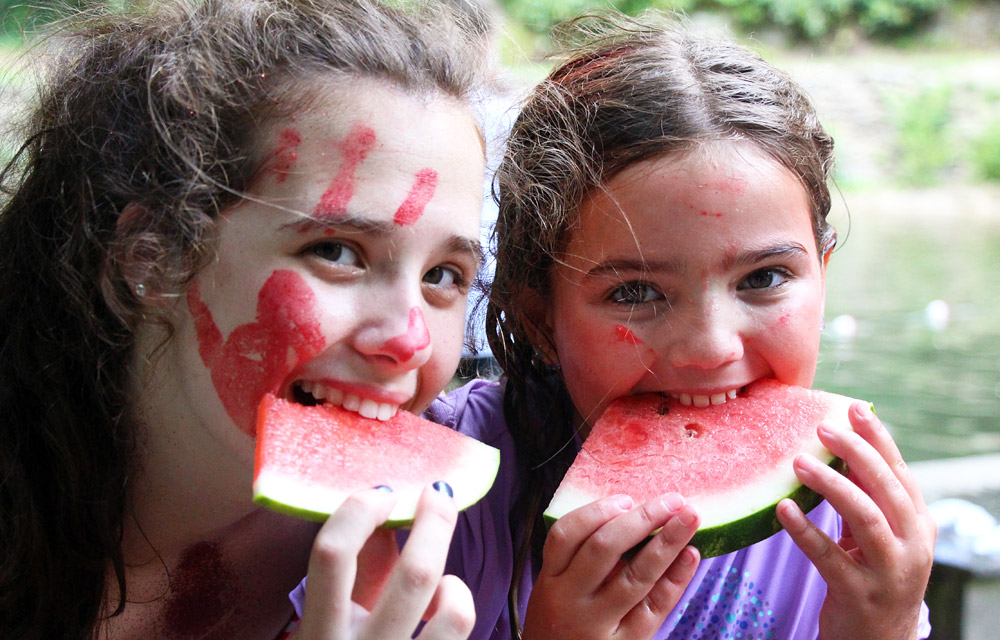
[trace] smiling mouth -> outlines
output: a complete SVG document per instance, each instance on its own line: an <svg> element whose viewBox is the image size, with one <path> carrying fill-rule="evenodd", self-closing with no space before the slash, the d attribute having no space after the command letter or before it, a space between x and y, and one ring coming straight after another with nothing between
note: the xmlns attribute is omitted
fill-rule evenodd
<svg viewBox="0 0 1000 640"><path fill-rule="evenodd" d="M386 421L394 417L398 409L398 405L383 403L351 393L327 386L317 382L301 381L294 384L292 390L293 401L306 406L328 405L341 407L347 410L359 413L362 417Z"/></svg>
<svg viewBox="0 0 1000 640"><path fill-rule="evenodd" d="M736 389L731 389L724 392L703 395L699 394L677 393L669 393L670 397L677 399L679 403L685 406L705 407L724 404L730 400L736 399L741 392L745 391L746 386Z"/></svg>

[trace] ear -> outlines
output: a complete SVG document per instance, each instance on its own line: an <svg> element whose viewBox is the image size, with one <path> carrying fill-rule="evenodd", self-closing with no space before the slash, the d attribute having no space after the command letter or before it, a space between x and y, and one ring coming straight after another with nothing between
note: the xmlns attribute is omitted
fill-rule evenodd
<svg viewBox="0 0 1000 640"><path fill-rule="evenodd" d="M824 273L828 265L829 261L833 251L837 243L837 234L835 230L831 229L828 237L825 241L822 248L823 253L822 262Z"/></svg>
<svg viewBox="0 0 1000 640"><path fill-rule="evenodd" d="M145 299L144 304L148 304L159 291L159 282L156 276L158 268L155 248L144 237L147 231L151 230L155 223L154 216L144 206L131 201L121 211L116 222L115 239L109 257L109 266L118 271L124 285L136 298Z"/></svg>

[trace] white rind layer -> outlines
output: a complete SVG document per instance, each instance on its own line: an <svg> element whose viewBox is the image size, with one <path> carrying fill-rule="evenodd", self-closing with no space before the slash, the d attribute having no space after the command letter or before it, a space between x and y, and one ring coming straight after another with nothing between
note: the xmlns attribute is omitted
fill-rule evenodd
<svg viewBox="0 0 1000 640"><path fill-rule="evenodd" d="M426 483L391 486L397 501L386 524L392 527L404 526L412 522L420 495L426 485L440 480L448 483L454 492L454 499L460 511L467 508L485 496L493 483L499 468L499 450L470 438L463 445L464 449L447 471L442 471L441 477L429 478ZM332 513L337 510L350 494L365 487L359 487L350 491L343 491L328 487L302 485L298 478L263 468L258 474L253 487L255 501L288 514L319 521L325 520ZM405 459L398 462L405 465Z"/></svg>

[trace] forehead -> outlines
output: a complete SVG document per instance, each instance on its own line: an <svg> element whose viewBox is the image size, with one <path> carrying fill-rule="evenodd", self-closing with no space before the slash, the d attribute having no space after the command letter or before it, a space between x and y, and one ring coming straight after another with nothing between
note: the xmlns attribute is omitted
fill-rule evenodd
<svg viewBox="0 0 1000 640"><path fill-rule="evenodd" d="M293 89L288 100L300 106L297 110L284 109L262 128L255 144L260 165L251 191L265 199L311 217L347 213L380 217L393 200L407 197L421 207L437 207L474 198L478 204L481 195L484 151L482 140L470 107L443 94L416 95L385 82L362 78L325 77Z"/></svg>
<svg viewBox="0 0 1000 640"><path fill-rule="evenodd" d="M746 143L729 141L701 144L685 152L656 157L634 163L608 180L606 184L587 195L579 208L575 227L571 231L567 248L569 254L589 248L603 253L640 247L651 251L659 247L688 250L711 241L738 244L747 240L750 232L760 239L791 233L812 239L812 218L807 191L795 175L756 147Z"/></svg>

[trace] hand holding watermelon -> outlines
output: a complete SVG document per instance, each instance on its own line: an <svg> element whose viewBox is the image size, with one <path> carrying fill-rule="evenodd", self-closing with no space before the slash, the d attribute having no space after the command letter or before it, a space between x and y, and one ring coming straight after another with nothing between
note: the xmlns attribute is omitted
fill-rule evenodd
<svg viewBox="0 0 1000 640"><path fill-rule="evenodd" d="M463 640L471 632L475 618L475 608L469 588L455 576L442 576L449 545L457 517L457 507L451 498L428 487L422 493L418 504L411 534L401 553L397 552L394 534L388 530L377 530L388 518L397 500L394 493L370 490L352 494L326 522L317 536L309 561L309 590L296 640L340 638L366 638L382 640L409 639L422 618L428 622L417 637L422 640Z"/></svg>
<svg viewBox="0 0 1000 640"><path fill-rule="evenodd" d="M694 574L699 558L697 550L686 545L698 527L698 514L677 494L666 494L636 507L629 496L617 495L602 499L572 511L553 525L545 542L542 568L533 588L526 615L523 638L527 640L573 640L650 637L662 624L681 596ZM652 539L627 560L619 558L652 535Z"/></svg>
<svg viewBox="0 0 1000 640"><path fill-rule="evenodd" d="M803 455L795 459L795 472L804 484L824 496L837 509L844 521L843 537L835 542L812 524L792 501L783 501L777 508L777 517L796 543L814 564L828 585L828 594L820 614L820 638L853 638L866 637L907 640L918 638L917 625L923 590L928 581L933 558L936 527L913 477L906 466L891 436L866 403L856 403L848 410L853 432L826 429L822 425L818 432L823 445L846 462L850 470L846 478L809 456Z"/></svg>

